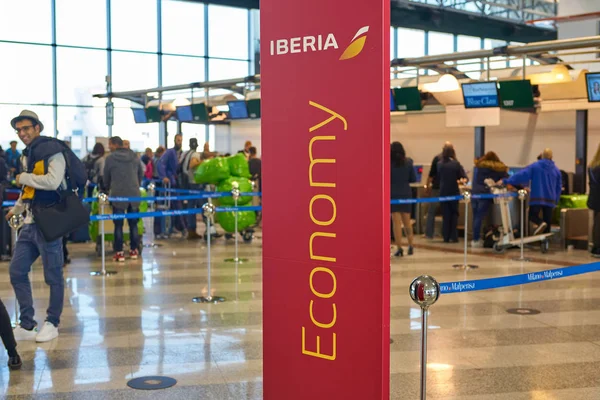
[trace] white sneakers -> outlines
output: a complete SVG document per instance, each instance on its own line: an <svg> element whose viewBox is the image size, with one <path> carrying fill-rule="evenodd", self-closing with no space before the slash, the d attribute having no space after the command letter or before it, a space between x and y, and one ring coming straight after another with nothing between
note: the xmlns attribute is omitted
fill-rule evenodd
<svg viewBox="0 0 600 400"><path fill-rule="evenodd" d="M23 328L19 325L17 325L14 329L13 331L15 338L17 342L22 341L35 341L38 333L38 331L37 327L31 330L27 330Z"/></svg>
<svg viewBox="0 0 600 400"><path fill-rule="evenodd" d="M13 331L16 341L35 341L39 343L48 342L58 337L58 328L51 323L46 321L39 332L37 327L31 330L27 330L21 327L22 326L17 326Z"/></svg>
<svg viewBox="0 0 600 400"><path fill-rule="evenodd" d="M471 247L474 248L483 248L483 243L480 239L479 241L472 241L471 243Z"/></svg>
<svg viewBox="0 0 600 400"><path fill-rule="evenodd" d="M46 321L39 332L36 337L36 342L40 343L47 342L48 342L58 337L59 333L58 332L58 328L56 327L51 323Z"/></svg>

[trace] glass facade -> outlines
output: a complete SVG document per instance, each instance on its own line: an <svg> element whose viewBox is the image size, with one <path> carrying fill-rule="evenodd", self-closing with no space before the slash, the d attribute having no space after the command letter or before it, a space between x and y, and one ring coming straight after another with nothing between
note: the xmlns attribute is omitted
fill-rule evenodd
<svg viewBox="0 0 600 400"><path fill-rule="evenodd" d="M106 100L92 97L98 93L150 89L155 87L244 77L255 73L259 66L255 56L259 45L259 11L180 0L21 0L3 3L0 19L0 53L6 62L0 63L0 125L0 144L5 148L15 135L8 125L11 118L24 108L35 110L43 120L47 134L70 140L75 151L82 155L94 146L96 136L118 135L130 140L135 150L157 146L159 142L159 124L135 124L129 100L114 99L114 124L111 131L106 124ZM439 32L390 27L390 50L392 58L404 58L496 47L507 44L485 38L460 36ZM214 142L214 130L202 125L184 124L180 127L173 121L165 125L170 134L180 128L187 137L207 138ZM479 78L480 72L485 66L483 61L459 61L456 67L473 78ZM522 60L492 60L491 68L504 68L518 65ZM392 76L399 78L415 76L415 69L395 72ZM421 74L435 74L435 71L421 71ZM165 96L174 99L182 93Z"/></svg>
<svg viewBox="0 0 600 400"><path fill-rule="evenodd" d="M0 144L4 149L15 136L8 122L24 108L36 111L46 126L44 134L70 140L74 152L83 156L95 144L95 136L109 136L105 108L106 100L93 98L93 94L106 93L109 81L113 91L142 90L164 85L184 84L212 79L243 78L254 70L253 60L257 39L257 11L178 0L20 0L3 4L0 16L0 51L4 62L0 63L0 127ZM135 124L131 110L131 101L115 99L113 135L129 139L135 150L159 146L159 124ZM185 124L180 128L187 137L197 137L202 142L207 137L214 142L214 130L201 125ZM167 128L171 135L177 130L177 124L170 123Z"/></svg>

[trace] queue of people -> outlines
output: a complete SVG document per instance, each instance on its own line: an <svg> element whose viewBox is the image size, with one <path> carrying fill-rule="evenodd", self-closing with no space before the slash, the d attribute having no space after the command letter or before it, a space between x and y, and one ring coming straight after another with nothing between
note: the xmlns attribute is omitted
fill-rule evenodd
<svg viewBox="0 0 600 400"><path fill-rule="evenodd" d="M471 188L472 194L490 194L490 187L486 184L489 180L512 189L526 188L529 192L529 219L532 225L534 235L550 232L552 213L558 202L563 189L561 172L554 163L552 149L545 149L535 162L509 177L508 168L494 152L489 152L475 162ZM462 186L469 181L464 168L458 160L453 144L447 141L442 148L442 152L434 157L424 191L428 197L448 197L460 195ZM398 141L391 144L391 199L405 199L414 197L410 185L416 180L412 160L407 157L403 146ZM444 243L458 243L457 229L459 212L459 201L429 202L426 214L425 238L434 239L435 218L439 207L442 214L442 236ZM413 255L413 232L410 216L412 208L410 204L392 205L391 212L393 232L397 248L393 255L402 257L404 253L401 244L403 232L407 237L409 246L408 255ZM590 208L594 209L597 221L594 228L595 244L592 254L600 258L600 147L597 156L590 166ZM473 227L471 247L475 248L483 247L481 236L483 222L488 215L493 203L493 199L473 199L471 204L473 211Z"/></svg>

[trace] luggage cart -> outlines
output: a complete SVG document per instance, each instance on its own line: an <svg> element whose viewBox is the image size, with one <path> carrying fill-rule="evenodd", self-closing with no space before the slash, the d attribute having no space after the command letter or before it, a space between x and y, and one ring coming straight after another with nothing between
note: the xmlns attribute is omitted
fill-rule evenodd
<svg viewBox="0 0 600 400"><path fill-rule="evenodd" d="M514 233L509 205L513 198L508 196L502 196L494 198L494 203L499 205L501 215L502 225L500 228L500 235L498 239L494 244L493 249L495 253L502 254L509 248L518 247L522 244L528 244L540 242L540 249L543 254L547 253L549 249L549 238L553 235L552 233L542 234L520 238L515 238ZM505 186L489 185L491 190L491 193L497 195L505 195L509 192ZM525 234L521 231L521 235Z"/></svg>

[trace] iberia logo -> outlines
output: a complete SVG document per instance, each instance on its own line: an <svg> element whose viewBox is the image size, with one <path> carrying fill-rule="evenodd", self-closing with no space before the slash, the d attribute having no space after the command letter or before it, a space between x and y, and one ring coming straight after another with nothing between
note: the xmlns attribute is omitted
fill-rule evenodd
<svg viewBox="0 0 600 400"><path fill-rule="evenodd" d="M270 56L280 56L290 54L317 52L333 50L339 50L337 38L332 32L328 34L322 34L311 36L297 37L286 39L270 40ZM369 30L369 26L365 26L358 30L351 42L340 57L339 60L348 60L357 57L363 51L367 38L367 34Z"/></svg>
<svg viewBox="0 0 600 400"><path fill-rule="evenodd" d="M357 56L361 53L364 48L367 38L367 34L369 30L369 26L365 26L360 29L353 38L351 43L346 49L340 58L340 60L346 60L351 59Z"/></svg>

